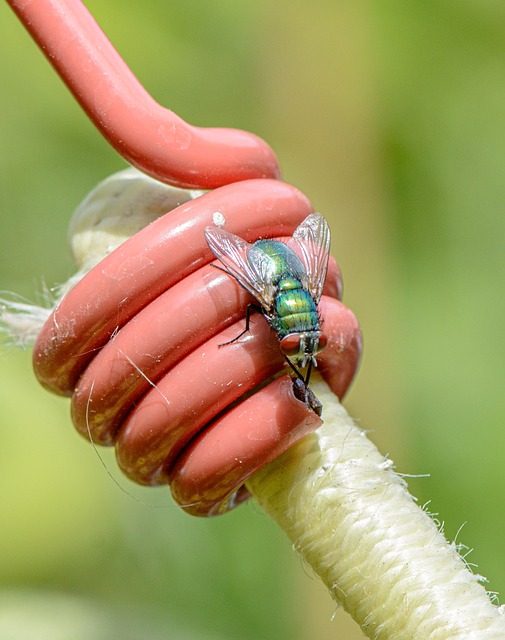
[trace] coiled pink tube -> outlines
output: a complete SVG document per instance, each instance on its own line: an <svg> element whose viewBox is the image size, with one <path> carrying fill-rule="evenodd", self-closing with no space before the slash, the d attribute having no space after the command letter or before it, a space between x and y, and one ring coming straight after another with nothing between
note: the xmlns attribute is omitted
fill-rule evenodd
<svg viewBox="0 0 505 640"><path fill-rule="evenodd" d="M88 273L63 299L42 329L34 348L34 370L41 383L52 392L72 397L72 417L78 431L95 442L115 446L119 465L130 478L142 484L169 484L175 500L192 515L211 515L226 512L249 496L243 484L250 475L320 424L320 418L295 397L289 375L277 377L285 365L276 337L260 314L252 317L250 337L219 349L219 345L240 333L249 297L231 277L209 265L213 258L202 233L218 211L225 219L226 229L252 242L259 237L287 237L313 209L304 194L277 179L279 172L275 158L266 143L243 131L196 129L150 99L79 1L73 0L39 0L35 3L9 1L100 131L125 158L150 175L175 185L215 189L165 215L125 242ZM341 283L339 270L332 260L320 308L329 342L318 358L321 373L338 396L344 395L358 367L362 337L354 315L339 302Z"/></svg>

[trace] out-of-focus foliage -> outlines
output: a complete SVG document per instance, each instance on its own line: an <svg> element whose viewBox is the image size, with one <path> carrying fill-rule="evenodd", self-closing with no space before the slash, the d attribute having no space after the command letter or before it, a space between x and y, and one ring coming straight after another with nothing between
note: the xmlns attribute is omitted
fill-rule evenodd
<svg viewBox="0 0 505 640"><path fill-rule="evenodd" d="M469 558L489 580L490 590L505 591L504 515L497 501L503 492L505 327L505 215L505 6L498 0L369 3L317 0L313 3L176 0L165 3L90 0L87 5L152 96L195 125L248 128L266 139L278 153L285 179L302 189L333 224L333 251L345 272L345 301L357 314L365 334L365 358L347 405L402 472L431 474L431 478L410 481L412 492L444 521L449 539L467 522L457 539L475 549ZM5 354L0 363L0 587L4 589L0 611L0 636L30 638L30 611L41 624L54 624L52 637L116 637L109 627L127 614L132 629L144 628L146 638L159 638L161 628L172 638L335 638L329 598L315 590L280 532L252 505L209 522L189 518L170 504L167 490L139 490L117 475L111 451L99 451L107 467L136 499L168 508L151 508L120 492L94 452L71 428L67 401L49 396L33 381L28 354ZM31 297L43 277L49 285L65 280L72 271L65 247L66 224L73 209L96 182L124 165L93 128L7 6L0 4L0 78L2 89L0 131L0 287ZM325 618L316 630L312 625L318 605Z"/></svg>
<svg viewBox="0 0 505 640"><path fill-rule="evenodd" d="M374 12L376 43L380 61L379 78L382 101L380 135L390 194L389 220L394 252L396 306L397 355L402 374L396 392L403 422L408 426L411 470L431 473L431 480L410 483L422 502L434 498L429 510L437 511L449 538L455 537L460 526L466 523L457 540L475 549L468 558L489 581L489 589L505 592L505 550L499 541L505 529L505 518L498 502L505 485L503 458L505 450L505 335L505 179L505 88L502 79L505 68L505 7L501 2L466 2L386 3Z"/></svg>

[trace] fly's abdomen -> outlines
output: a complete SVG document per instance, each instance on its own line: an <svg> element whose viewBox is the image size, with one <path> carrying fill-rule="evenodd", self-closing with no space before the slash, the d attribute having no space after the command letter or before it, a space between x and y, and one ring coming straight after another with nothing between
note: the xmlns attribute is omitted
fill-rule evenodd
<svg viewBox="0 0 505 640"><path fill-rule="evenodd" d="M306 288L302 285L301 280L306 274L303 266L299 258L291 249L281 242L269 240L260 240L253 245L271 258L273 267L269 275L271 283L276 286L277 292L275 296L273 309L271 309L268 316L270 324L277 332L280 339L291 333L300 333L312 331L319 331L319 318L314 300Z"/></svg>
<svg viewBox="0 0 505 640"><path fill-rule="evenodd" d="M295 279L287 278L280 281L279 292L276 297L275 302L275 316L272 323L281 338L290 333L313 331L319 330L319 318L316 306L310 294L297 283ZM294 287L295 282L298 286Z"/></svg>

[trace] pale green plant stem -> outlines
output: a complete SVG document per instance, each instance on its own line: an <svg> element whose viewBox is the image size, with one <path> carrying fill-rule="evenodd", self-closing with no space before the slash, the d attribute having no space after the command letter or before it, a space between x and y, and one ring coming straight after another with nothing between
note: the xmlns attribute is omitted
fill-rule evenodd
<svg viewBox="0 0 505 640"><path fill-rule="evenodd" d="M478 582L479 577L470 572L453 545L448 543L432 519L418 507L408 492L404 480L393 471L391 461L383 457L362 429L358 428L323 381L314 378L313 390L322 402L324 425L257 473L247 484L254 498L287 534L296 550L326 585L335 601L349 612L369 638L393 640L476 640L505 639L505 610L492 604L486 591Z"/></svg>

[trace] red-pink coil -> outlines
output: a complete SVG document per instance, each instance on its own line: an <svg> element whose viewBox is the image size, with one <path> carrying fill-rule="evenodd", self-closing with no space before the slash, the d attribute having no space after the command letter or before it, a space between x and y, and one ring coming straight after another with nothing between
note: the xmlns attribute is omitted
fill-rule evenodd
<svg viewBox="0 0 505 640"><path fill-rule="evenodd" d="M313 209L299 190L277 180L252 180L221 187L177 208L133 236L103 260L65 296L43 328L34 347L34 366L39 381L53 392L72 396L72 417L78 431L98 444L115 445L119 466L134 481L149 485L170 484L175 499L194 515L211 515L228 510L248 496L242 485L249 475L320 424L319 418L293 395L290 376L274 377L286 366L275 335L261 315L252 317L250 337L222 348L218 346L240 333L249 296L231 277L210 265L213 258L202 233L217 211L226 219L226 228L250 241L260 237L287 237ZM352 381L360 356L360 332L354 316L339 300L342 279L333 259L320 307L329 344L318 358L320 371L337 395L341 397Z"/></svg>
<svg viewBox="0 0 505 640"><path fill-rule="evenodd" d="M248 297L233 279L209 264L214 258L204 241L204 228L213 223L216 211L226 220L226 229L251 242L261 237L288 237L313 208L297 189L275 179L281 175L275 156L268 145L254 135L238 130L196 128L154 102L132 74L79 0L40 0L32 3L8 1L98 129L123 157L152 177L179 186L214 190L173 210L132 237L104 259L65 296L42 329L34 348L34 368L39 381L52 392L72 397L72 416L78 431L98 444L115 445L119 465L130 478L145 485L169 483L175 500L192 515L214 515L229 510L249 496L243 484L250 475L320 424L318 416L294 396L290 375L277 376L285 365L274 333L260 315L253 317L250 335L242 341L218 348L241 331ZM361 335L354 315L339 302L342 280L333 260L320 307L329 344L318 358L320 371L337 396L342 397L354 376L360 356Z"/></svg>

